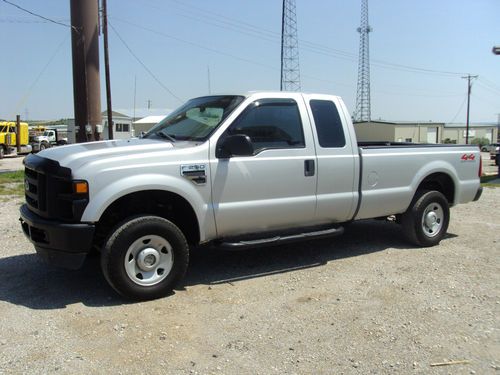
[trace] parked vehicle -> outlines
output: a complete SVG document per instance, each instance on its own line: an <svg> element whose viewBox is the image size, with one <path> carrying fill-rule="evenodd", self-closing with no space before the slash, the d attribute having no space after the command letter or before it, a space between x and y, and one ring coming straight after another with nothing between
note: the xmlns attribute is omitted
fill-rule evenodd
<svg viewBox="0 0 500 375"><path fill-rule="evenodd" d="M490 152L490 158L491 160L495 160L495 164L498 165L498 159L497 154L498 156L500 152L500 148L499 144L495 144L497 145L491 149Z"/></svg>
<svg viewBox="0 0 500 375"><path fill-rule="evenodd" d="M17 153L17 126L15 122L0 121L0 159L9 154ZM20 126L20 133L19 137L20 141L20 150L19 154L26 154L31 152L31 147L28 143L29 139L28 134L28 124L21 121Z"/></svg>
<svg viewBox="0 0 500 375"><path fill-rule="evenodd" d="M481 173L480 150L474 145L439 145L383 142L358 143L349 113L342 100L337 96L278 92L257 92L238 96L210 96L193 99L169 115L140 139L80 144L46 150L25 160L26 204L21 207L22 228L41 257L56 265L78 268L92 249L100 249L102 270L107 280L116 291L129 298L150 299L166 295L184 277L189 261L189 249L194 245L213 244L230 249L264 246L341 234L345 223L360 219L393 217L415 246L435 246L446 234L450 218L449 207L479 199L482 191L479 179Z"/></svg>
<svg viewBox="0 0 500 375"><path fill-rule="evenodd" d="M488 145L484 145L481 147L481 151L484 152L491 152L492 149L496 149L494 148L499 146L499 144L497 143L493 143Z"/></svg>
<svg viewBox="0 0 500 375"><path fill-rule="evenodd" d="M60 145L64 145L68 143L68 136L67 127L49 127L44 130L42 134L34 134L30 137L30 141L32 146L33 152L37 152L42 151L50 147Z"/></svg>

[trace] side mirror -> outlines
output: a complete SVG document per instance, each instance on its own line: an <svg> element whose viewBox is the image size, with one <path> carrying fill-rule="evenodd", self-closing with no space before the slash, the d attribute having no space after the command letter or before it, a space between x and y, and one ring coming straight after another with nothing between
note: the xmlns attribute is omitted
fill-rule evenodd
<svg viewBox="0 0 500 375"><path fill-rule="evenodd" d="M249 136L241 134L234 134L226 137L218 143L216 151L216 158L229 158L233 156L252 156L254 153L254 148Z"/></svg>

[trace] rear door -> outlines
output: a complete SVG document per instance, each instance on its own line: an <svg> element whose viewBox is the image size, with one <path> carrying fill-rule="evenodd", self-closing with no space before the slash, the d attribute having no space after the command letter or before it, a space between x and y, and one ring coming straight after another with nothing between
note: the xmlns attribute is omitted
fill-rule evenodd
<svg viewBox="0 0 500 375"><path fill-rule="evenodd" d="M336 97L324 95L305 95L306 104L309 108L313 124L312 129L317 142L316 152L317 156L318 181L317 190L317 205L315 221L328 222L343 222L351 219L355 211L358 197L359 165L359 158L355 144L355 136L349 133L352 126L346 110L341 101Z"/></svg>
<svg viewBox="0 0 500 375"><path fill-rule="evenodd" d="M316 202L316 163L315 148L307 112L301 96L295 94L290 98L264 98L253 100L211 146L211 156L212 190L215 219L219 236L225 236L256 232L308 224L314 219ZM249 136L254 146L254 154L250 156L221 159L216 158L213 151L216 147L216 142L228 135L244 134Z"/></svg>

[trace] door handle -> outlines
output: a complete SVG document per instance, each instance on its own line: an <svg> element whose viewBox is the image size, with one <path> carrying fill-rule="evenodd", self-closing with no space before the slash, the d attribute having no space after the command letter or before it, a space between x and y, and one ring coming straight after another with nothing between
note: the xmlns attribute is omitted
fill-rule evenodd
<svg viewBox="0 0 500 375"><path fill-rule="evenodd" d="M306 177L315 175L315 161L313 160L305 160L304 163L304 174Z"/></svg>

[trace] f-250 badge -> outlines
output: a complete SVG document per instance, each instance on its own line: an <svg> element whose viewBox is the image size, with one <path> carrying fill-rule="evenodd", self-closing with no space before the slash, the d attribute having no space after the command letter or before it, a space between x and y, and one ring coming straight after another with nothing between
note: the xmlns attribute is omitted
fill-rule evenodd
<svg viewBox="0 0 500 375"><path fill-rule="evenodd" d="M206 164L189 164L187 165L181 165L181 175L189 179L194 183L200 185L206 183Z"/></svg>

